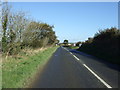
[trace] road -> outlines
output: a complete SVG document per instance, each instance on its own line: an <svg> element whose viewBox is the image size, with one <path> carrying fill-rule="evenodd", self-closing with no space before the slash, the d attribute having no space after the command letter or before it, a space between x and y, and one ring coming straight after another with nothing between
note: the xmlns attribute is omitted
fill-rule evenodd
<svg viewBox="0 0 120 90"><path fill-rule="evenodd" d="M118 88L118 79L119 67L116 66L107 62L104 62L104 61L91 56L77 51L75 50L68 49L63 47L61 47L57 49L57 50L50 59L49 61L44 68L44 69L37 78L32 87L35 88Z"/></svg>

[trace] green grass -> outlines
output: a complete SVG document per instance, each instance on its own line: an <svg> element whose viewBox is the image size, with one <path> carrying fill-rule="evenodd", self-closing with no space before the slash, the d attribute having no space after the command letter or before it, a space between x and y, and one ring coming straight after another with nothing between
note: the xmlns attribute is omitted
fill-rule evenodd
<svg viewBox="0 0 120 90"><path fill-rule="evenodd" d="M38 72L38 68L43 67L43 66L49 59L55 51L56 51L57 47L51 47L53 48L49 48L32 56L23 57L15 59L16 58L10 58L4 62L3 60L2 73L2 88L24 88L29 81L27 81L31 79L30 78L34 77L35 73Z"/></svg>
<svg viewBox="0 0 120 90"><path fill-rule="evenodd" d="M68 48L73 49L78 49L80 47L76 46L71 46Z"/></svg>

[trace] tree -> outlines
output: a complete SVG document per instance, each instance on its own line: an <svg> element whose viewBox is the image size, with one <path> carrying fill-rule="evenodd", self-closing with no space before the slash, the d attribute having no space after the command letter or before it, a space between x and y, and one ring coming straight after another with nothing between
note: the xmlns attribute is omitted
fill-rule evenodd
<svg viewBox="0 0 120 90"><path fill-rule="evenodd" d="M61 43L60 42L58 39L54 42L57 44Z"/></svg>
<svg viewBox="0 0 120 90"><path fill-rule="evenodd" d="M76 43L76 46L80 46L81 42L80 41Z"/></svg>
<svg viewBox="0 0 120 90"><path fill-rule="evenodd" d="M40 47L44 47L48 45L54 45L56 42L57 38L55 34L55 31L53 31L54 26L50 25L46 23L41 22L37 22L29 19L26 17L26 13L22 12L23 11L16 12L12 12L10 6L9 7L7 3L5 3L1 6L3 6L2 11L2 18L0 18L2 22L1 24L2 28L0 28L2 31L0 33L2 37L2 51L8 55L17 54L17 52L19 52L22 48L27 46L35 48Z"/></svg>
<svg viewBox="0 0 120 90"><path fill-rule="evenodd" d="M64 40L64 42L63 42L66 47L68 44L68 40Z"/></svg>
<svg viewBox="0 0 120 90"><path fill-rule="evenodd" d="M5 52L7 48L7 30L9 18L10 10L11 9L8 5L6 1L5 3L2 3L2 51Z"/></svg>
<svg viewBox="0 0 120 90"><path fill-rule="evenodd" d="M22 35L29 23L29 20L27 20L26 15L24 12L20 11L19 12L13 13L11 17L13 18L11 18L12 20L11 19L12 22L10 26L12 26L12 28L15 32L17 37L16 40L18 42L22 42L23 40L22 39Z"/></svg>
<svg viewBox="0 0 120 90"><path fill-rule="evenodd" d="M53 30L53 26L48 25L50 24L44 23L43 23L32 21L28 26L26 29L26 31L23 36L24 36L24 41L23 39L24 44L34 47L45 47L47 45L51 45L55 43L57 37L56 36L54 31Z"/></svg>
<svg viewBox="0 0 120 90"><path fill-rule="evenodd" d="M14 49L19 52L18 48L21 46L22 36L23 29L24 31L26 27L28 22L27 21L26 16L25 18L25 13L20 11L21 12L13 12L11 11L11 7L9 6L7 2L6 2L2 4L2 51L5 53L7 53L7 55L14 53ZM20 43L17 42L21 41L20 42Z"/></svg>
<svg viewBox="0 0 120 90"><path fill-rule="evenodd" d="M68 40L64 40L63 44L64 42L64 44L68 44Z"/></svg>

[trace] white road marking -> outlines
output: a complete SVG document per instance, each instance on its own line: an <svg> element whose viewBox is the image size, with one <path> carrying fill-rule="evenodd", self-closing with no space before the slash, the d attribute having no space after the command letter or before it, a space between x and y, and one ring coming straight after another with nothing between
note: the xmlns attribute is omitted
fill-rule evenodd
<svg viewBox="0 0 120 90"><path fill-rule="evenodd" d="M94 72L85 64L82 65L85 66L94 76L98 79L108 88L113 88L108 84L101 78ZM81 60L80 59L70 52L70 54L74 56L77 60ZM68 51L65 47L64 49Z"/></svg>
<svg viewBox="0 0 120 90"><path fill-rule="evenodd" d="M113 88L108 84L95 73L85 64L83 64L96 78L97 76L97 80L98 79L108 88Z"/></svg>
<svg viewBox="0 0 120 90"><path fill-rule="evenodd" d="M69 53L72 55L73 55L71 52Z"/></svg>
<svg viewBox="0 0 120 90"><path fill-rule="evenodd" d="M69 52L69 50L65 48L64 49Z"/></svg>
<svg viewBox="0 0 120 90"><path fill-rule="evenodd" d="M73 56L78 60L80 59L74 55Z"/></svg>
<svg viewBox="0 0 120 90"><path fill-rule="evenodd" d="M70 54L74 56L78 61L80 59L78 58L70 52ZM69 52L69 50L65 48L64 49Z"/></svg>
<svg viewBox="0 0 120 90"><path fill-rule="evenodd" d="M66 49L67 51L69 50L67 49Z"/></svg>

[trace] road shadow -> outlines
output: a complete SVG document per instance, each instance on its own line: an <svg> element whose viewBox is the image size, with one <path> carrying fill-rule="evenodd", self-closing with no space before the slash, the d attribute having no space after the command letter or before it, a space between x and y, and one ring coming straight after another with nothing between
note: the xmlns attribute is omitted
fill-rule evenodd
<svg viewBox="0 0 120 90"><path fill-rule="evenodd" d="M120 65L116 64L114 64L103 59L101 59L99 58L88 54L77 50L78 49L68 49L70 52L75 53L79 55L85 56L91 59L92 60L97 60L99 62L104 64L108 67L112 69L117 70L119 73L120 71Z"/></svg>

